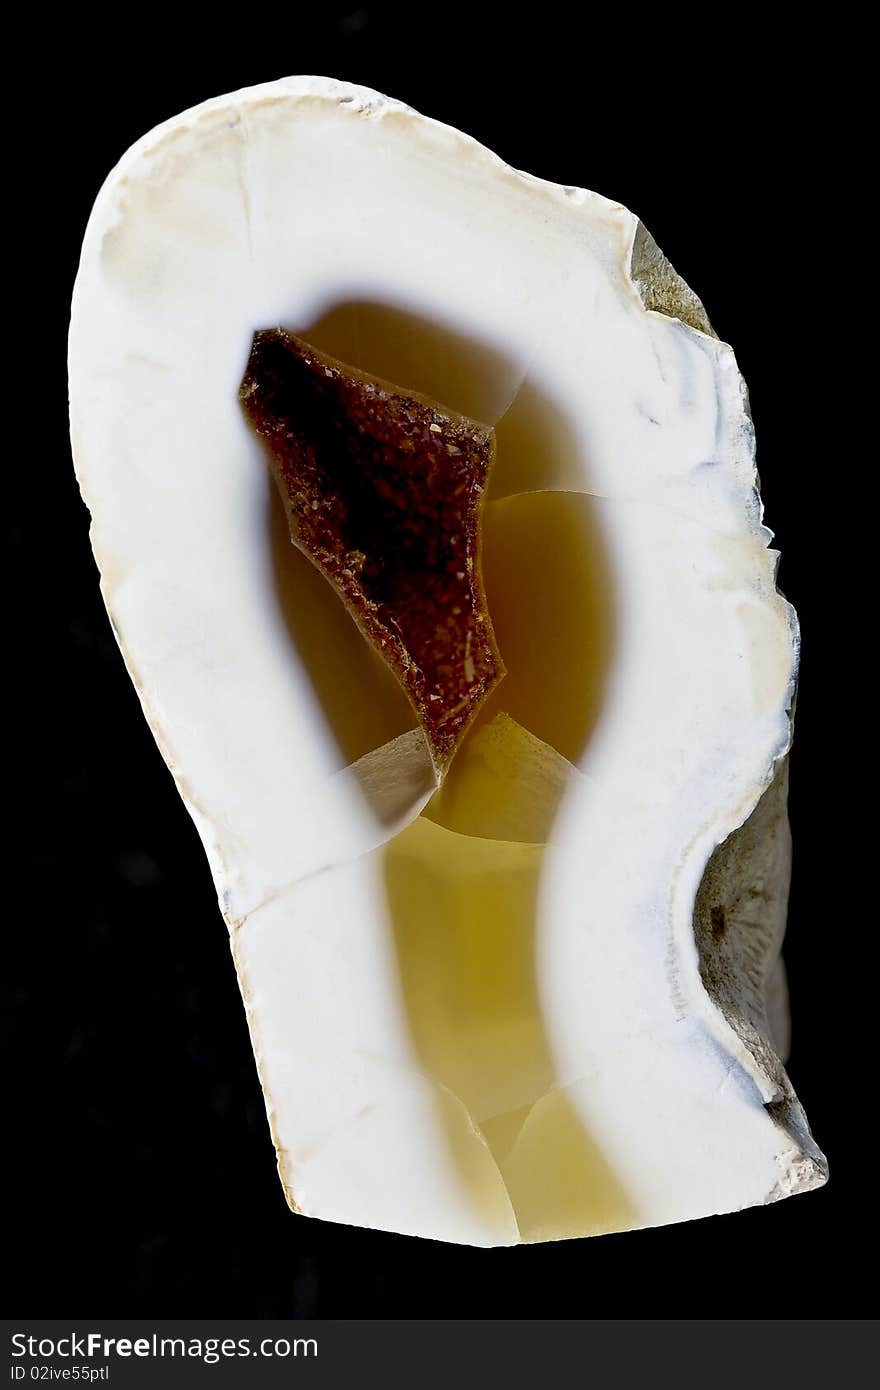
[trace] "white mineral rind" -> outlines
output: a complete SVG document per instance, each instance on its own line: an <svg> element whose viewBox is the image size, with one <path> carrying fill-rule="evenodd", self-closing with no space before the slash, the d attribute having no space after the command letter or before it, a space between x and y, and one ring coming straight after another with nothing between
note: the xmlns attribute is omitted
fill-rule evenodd
<svg viewBox="0 0 880 1390"><path fill-rule="evenodd" d="M346 772L274 599L265 524L268 470L236 400L254 329L279 324L300 330L343 300L389 304L446 326L496 353L499 365L475 404L467 380L451 406L495 423L527 383L560 407L573 445L546 486L590 494L614 583L615 649L603 707L553 833L552 867L542 873L537 940L538 985L557 1081L628 1196L637 1226L672 1221L771 1200L823 1181L821 1157L763 1108L780 1090L702 986L693 928L696 895L711 852L750 815L788 748L798 642L792 611L778 593L758 496L744 388L729 346L645 305L629 270L638 221L619 204L517 173L469 138L363 88L317 78L294 78L217 98L159 127L131 148L103 186L88 226L75 293L70 348L72 438L107 607L148 718L204 842L234 946L285 1188L299 1209L326 1218L482 1245L521 1238L499 1169L461 1100L421 1068L406 1019L379 868L380 847L421 808L432 787L418 735L408 737L390 814L378 815Z"/></svg>

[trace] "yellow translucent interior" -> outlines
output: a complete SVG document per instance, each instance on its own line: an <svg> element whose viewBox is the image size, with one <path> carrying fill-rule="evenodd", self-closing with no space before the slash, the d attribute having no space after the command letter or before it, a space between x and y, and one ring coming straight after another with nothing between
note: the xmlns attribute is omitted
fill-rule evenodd
<svg viewBox="0 0 880 1390"><path fill-rule="evenodd" d="M537 907L543 878L553 857L553 827L600 709L612 652L613 603L591 499L582 493L548 490L573 473L562 417L528 387L510 403L499 426L495 483L484 513L482 562L489 609L507 674L471 727L442 784L423 813L383 848L388 910L409 1027L421 1067L441 1087L438 1107L462 1181L487 1206L498 1202L497 1179L487 1179L486 1163L498 1170L523 1240L551 1239L628 1228L638 1217L594 1141L572 1095L558 1084L536 968ZM273 500L269 522L280 602L345 761L352 761L415 725L413 711L391 674L364 642L336 596L304 557L292 550L280 504ZM492 418L487 405L508 390L503 362L419 321L383 307L346 304L303 335L327 352L477 418ZM474 1142L485 1146L485 1159L475 1158Z"/></svg>

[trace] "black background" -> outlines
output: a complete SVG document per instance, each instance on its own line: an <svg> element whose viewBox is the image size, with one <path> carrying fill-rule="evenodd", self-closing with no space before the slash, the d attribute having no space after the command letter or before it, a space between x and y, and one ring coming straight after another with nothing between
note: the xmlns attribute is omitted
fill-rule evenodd
<svg viewBox="0 0 880 1390"><path fill-rule="evenodd" d="M24 425L24 443L6 461L16 489L6 512L12 693L20 707L7 729L8 811L15 837L7 875L4 1035L12 1050L4 1193L9 1311L35 1316L604 1317L859 1316L868 1306L858 1249L871 1219L859 1110L868 1088L860 1076L870 1022L854 997L865 983L864 940L872 928L861 891L840 758L857 725L847 683L856 670L827 480L845 485L855 463L841 447L840 421L851 401L844 381L857 272L856 217L841 186L846 98L829 85L842 69L827 32L769 45L765 35L707 27L685 51L680 30L620 15L616 34L543 6L541 14L483 7L460 12L287 6L285 22L240 13L183 42L169 15L119 35L92 21L41 51L41 72L30 80L20 231L8 280L29 276L38 297L12 327L21 358L12 378L12 415ZM485 1253L294 1218L283 1202L235 976L204 855L144 721L103 611L66 437L65 330L80 241L98 184L126 147L152 125L211 95L297 71L326 73L371 85L470 132L515 165L552 180L591 187L636 210L705 304L719 335L733 343L751 391L767 515L783 553L781 585L801 611L804 651L791 791L796 858L787 955L796 1021L790 1072L833 1170L827 1188L773 1207L640 1234Z"/></svg>

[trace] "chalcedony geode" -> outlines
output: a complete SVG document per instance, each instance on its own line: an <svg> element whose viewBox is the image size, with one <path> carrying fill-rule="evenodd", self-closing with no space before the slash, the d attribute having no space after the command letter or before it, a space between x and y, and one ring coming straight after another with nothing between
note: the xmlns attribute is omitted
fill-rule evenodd
<svg viewBox="0 0 880 1390"><path fill-rule="evenodd" d="M144 136L108 177L89 219L74 296L70 344L71 434L106 604L147 718L203 840L229 931L284 1188L291 1206L312 1216L481 1246L650 1226L771 1201L821 1184L826 1171L779 1058L782 941L790 861L784 788L799 640L793 611L780 594L756 485L753 429L734 356L633 214L597 194L543 182L509 168L473 140L372 91L327 79L295 77L207 101ZM371 647L325 573L296 550L258 438L238 401L256 333L270 326L438 411L492 428L498 447L481 513L485 598L497 642L478 645L486 698L457 745L431 744L393 670ZM156 948L170 950L185 922L158 923ZM429 642L418 662L440 669Z"/></svg>

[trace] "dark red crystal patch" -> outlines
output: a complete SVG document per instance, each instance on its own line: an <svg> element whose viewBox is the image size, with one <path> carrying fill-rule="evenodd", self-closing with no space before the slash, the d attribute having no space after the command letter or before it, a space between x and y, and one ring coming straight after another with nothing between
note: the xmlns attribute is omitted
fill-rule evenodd
<svg viewBox="0 0 880 1390"><path fill-rule="evenodd" d="M480 564L481 510L495 449L493 430L328 357L292 334L274 328L257 332L239 396L253 425L269 445L273 471L286 508L292 539L333 585L365 636L373 643L403 685L425 730L437 768L444 771L479 707L504 674L485 599Z"/></svg>

